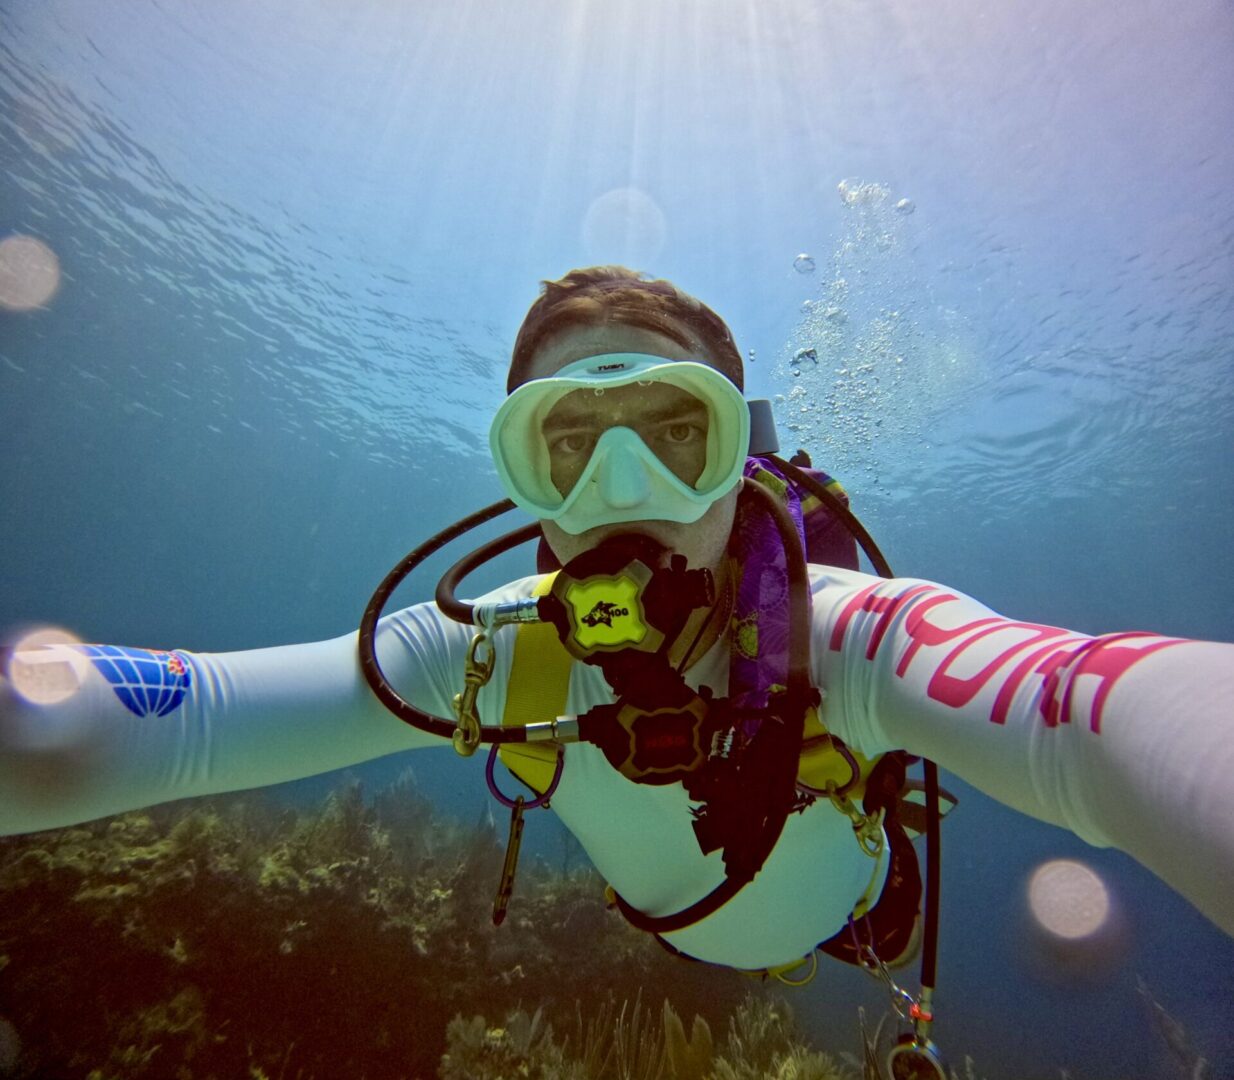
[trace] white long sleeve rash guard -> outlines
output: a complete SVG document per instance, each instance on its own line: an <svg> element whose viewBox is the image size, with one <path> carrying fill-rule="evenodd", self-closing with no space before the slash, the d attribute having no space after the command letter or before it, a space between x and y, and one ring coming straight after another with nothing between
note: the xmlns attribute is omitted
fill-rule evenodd
<svg viewBox="0 0 1234 1080"><path fill-rule="evenodd" d="M1091 844L1123 849L1178 890L1229 934L1234 932L1234 646L1136 633L1094 637L1004 618L954 590L917 579L881 579L838 568L812 566L812 677L823 694L822 717L830 731L867 756L898 748L930 758L1006 805L1070 830ZM178 798L262 786L332 770L403 750L447 744L400 721L381 707L360 674L355 633L322 642L218 655L55 645L15 654L0 690L0 834L57 827ZM666 937L677 948L699 958L748 970L787 963L837 932L881 871L854 841L848 819L821 800L789 819L774 851L754 881L710 917ZM692 828L689 801L681 785L636 785L613 770L595 746L570 744L552 807L614 888L635 906L652 914L672 914L709 892L724 879L720 853L701 854ZM386 676L405 698L426 712L449 717L472 632L425 603L385 617L377 630L377 653ZM478 701L485 723L501 723L510 668L513 630L496 633L496 668ZM573 665L566 711L578 714L613 697L598 668ZM687 672L689 682L726 693L729 645L722 641ZM529 595L538 579L527 577L484 598L502 600ZM33 705L12 684L33 687L45 704Z"/></svg>

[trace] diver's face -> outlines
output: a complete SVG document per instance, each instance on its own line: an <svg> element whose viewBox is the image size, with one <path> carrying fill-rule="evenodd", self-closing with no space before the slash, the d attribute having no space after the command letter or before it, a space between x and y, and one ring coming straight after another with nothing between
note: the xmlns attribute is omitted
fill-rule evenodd
<svg viewBox="0 0 1234 1080"><path fill-rule="evenodd" d="M564 496L580 475L600 434L614 426L630 427L682 482L693 485L702 472L706 462L707 409L685 390L662 383L613 389L600 396L582 390L569 394L551 410L544 428L549 443L552 481ZM556 557L564 564L615 533L639 532L650 536L673 551L685 555L690 566L721 572L735 512L737 495L737 488L712 504L699 520L688 524L658 520L646 520L601 526L576 534L568 533L551 520L542 522L545 536ZM607 353L643 353L675 360L709 361L702 347L686 349L658 332L620 325L569 328L547 340L534 356L528 372L530 378L547 378L576 360Z"/></svg>

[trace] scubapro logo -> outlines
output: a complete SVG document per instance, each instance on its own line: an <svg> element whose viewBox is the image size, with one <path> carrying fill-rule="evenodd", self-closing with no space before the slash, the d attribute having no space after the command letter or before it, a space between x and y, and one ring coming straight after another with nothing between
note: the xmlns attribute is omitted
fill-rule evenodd
<svg viewBox="0 0 1234 1080"><path fill-rule="evenodd" d="M582 622L589 627L593 628L600 624L612 628L614 618L629 616L629 608L621 607L608 601L602 601L596 603L590 612L582 618Z"/></svg>

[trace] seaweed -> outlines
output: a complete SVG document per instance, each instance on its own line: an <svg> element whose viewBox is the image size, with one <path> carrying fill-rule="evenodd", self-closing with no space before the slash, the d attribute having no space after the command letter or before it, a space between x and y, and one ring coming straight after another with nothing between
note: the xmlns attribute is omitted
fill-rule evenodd
<svg viewBox="0 0 1234 1080"><path fill-rule="evenodd" d="M713 1080L845 1080L846 1072L826 1054L813 1050L802 1042L796 1030L791 1009L784 1000L771 1000L750 996L730 1018L728 1035L723 1055L715 1061L712 1074Z"/></svg>
<svg viewBox="0 0 1234 1080"><path fill-rule="evenodd" d="M749 995L731 1016L724 1054L715 1057L709 1024L696 1014L688 1041L680 1017L666 1000L657 1026L650 1010L642 1009L641 996L618 1003L611 997L586 1018L576 1006L576 1052L572 1054L570 1041L554 1043L551 1027L540 1026L540 1012L531 1017L520 1011L507 1016L503 1026L488 1026L483 1017L455 1018L448 1029L449 1044L439 1072L440 1080L500 1080L527 1076L540 1080L849 1080L850 1075L827 1056L802 1043L793 1029L790 1011L784 1001L768 1001Z"/></svg>
<svg viewBox="0 0 1234 1080"><path fill-rule="evenodd" d="M620 1000L635 1001L640 987L672 983L683 1005L716 1021L740 999L741 977L673 959L605 907L601 878L577 865L564 874L540 860L525 859L506 926L494 928L489 913L502 859L497 836L486 814L473 828L436 817L408 774L369 801L359 783L345 782L313 813L280 808L262 793L187 801L84 825L0 840L0 1004L8 1077L263 1077L272 1080L338 1076L431 1077L437 1074L454 1015L507 1015L531 1000L556 1022L570 1026L580 1001L594 1006L597 971ZM614 1018L632 1039L635 1011ZM627 1041L623 1054L636 1064L639 1045ZM638 1009L637 1026L646 1028L646 1009Z"/></svg>

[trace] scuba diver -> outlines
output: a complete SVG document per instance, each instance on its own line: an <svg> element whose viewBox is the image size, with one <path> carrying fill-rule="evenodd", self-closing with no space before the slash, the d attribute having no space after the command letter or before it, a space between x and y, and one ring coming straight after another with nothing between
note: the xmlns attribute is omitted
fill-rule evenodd
<svg viewBox="0 0 1234 1080"><path fill-rule="evenodd" d="M550 804L608 883L609 904L680 956L800 982L812 975L819 953L861 966L885 981L912 1027L892 1052L892 1076L946 1076L931 1038L939 815L950 799L937 789L934 761L1006 805L1133 856L1231 934L1234 922L1234 646L1137 632L1092 636L1002 617L957 591L928 581L892 577L837 484L801 456L778 458L766 404L744 400L742 357L720 316L672 284L617 267L593 267L545 284L517 334L504 401L489 432L494 463L510 501L487 508L416 549L381 584L356 632L330 641L216 655L58 643L10 649L0 687L0 834L55 828L169 800L280 783L409 749L448 745L483 756L490 789L511 810L510 841L493 914L499 922L511 897L523 811ZM536 522L462 559L443 577L436 601L381 615L392 590L423 558L515 504ZM479 564L528 537L539 540L538 572L471 602L457 599L459 582ZM923 951L920 995L901 990L889 973ZM930 837L924 887L911 835ZM855 536L883 577L858 570ZM926 784L906 778L917 757L926 761Z"/></svg>

